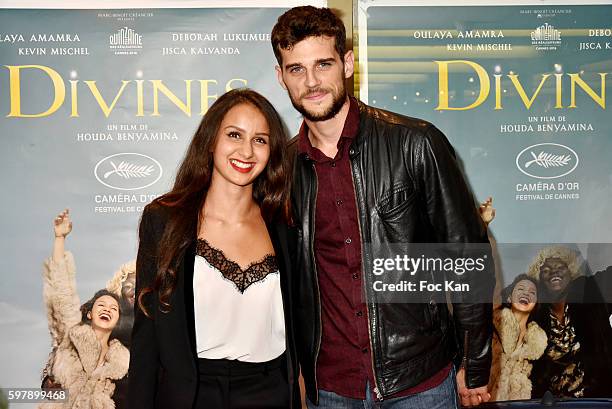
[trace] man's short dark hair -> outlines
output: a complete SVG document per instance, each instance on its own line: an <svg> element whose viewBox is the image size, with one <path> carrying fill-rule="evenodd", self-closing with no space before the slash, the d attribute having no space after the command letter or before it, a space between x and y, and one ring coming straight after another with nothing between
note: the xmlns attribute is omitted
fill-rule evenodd
<svg viewBox="0 0 612 409"><path fill-rule="evenodd" d="M345 44L346 40L346 33L344 25L341 19L328 8L318 8L311 6L302 6L293 8L289 10L279 17L271 33L271 40L274 53L279 64L282 65L281 49L289 50L296 44L309 37L313 37L326 36L335 38L335 49L341 58L344 58L346 50Z"/></svg>

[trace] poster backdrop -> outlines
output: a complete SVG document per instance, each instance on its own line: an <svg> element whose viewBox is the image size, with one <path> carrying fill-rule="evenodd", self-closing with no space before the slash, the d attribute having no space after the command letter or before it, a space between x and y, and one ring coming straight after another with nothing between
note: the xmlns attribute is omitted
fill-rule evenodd
<svg viewBox="0 0 612 409"><path fill-rule="evenodd" d="M42 297L42 262L50 256L53 237L52 219L65 208L69 208L74 226L65 246L75 255L77 291L82 303L104 287L121 265L136 258L137 226L143 206L170 187L178 164L203 114L217 97L229 89L248 86L264 94L277 107L291 132L295 131L300 119L289 103L284 90L278 85L274 69L276 63L270 44L270 30L284 8L261 8L123 9L77 10L0 9L0 101L2 206L3 221L0 299L0 387L38 387L51 344Z"/></svg>
<svg viewBox="0 0 612 409"><path fill-rule="evenodd" d="M609 333L612 320L602 301L611 303L612 221L610 215L612 196L612 118L609 111L612 68L612 4L605 2L590 5L541 3L537 5L511 4L495 6L476 1L465 4L448 2L383 1L360 0L358 10L360 76L359 83L360 98L374 106L432 122L445 133L455 148L461 165L478 201L493 197L497 215L490 227L490 236L496 244L496 263L499 289L510 284L518 274L542 272L534 259L544 248L556 243L575 252L562 257L575 279L578 274L600 273L595 276L602 293L598 301L585 292L578 303L596 303L590 316L573 314L573 322L590 320L598 335ZM607 357L598 355L604 341L579 330L576 337L581 338L583 364ZM586 377L597 373L586 368Z"/></svg>
<svg viewBox="0 0 612 409"><path fill-rule="evenodd" d="M612 35L610 28L612 5L512 6L413 6L414 2L388 2L361 1L359 19L360 97L374 106L429 120L445 133L455 148L471 186L480 202L492 195L498 214L490 229L498 243L612 243L612 219L609 214L612 197L612 167L609 158L612 148L612 124L607 96L612 86ZM524 271L524 267L511 264L507 268L510 277Z"/></svg>
<svg viewBox="0 0 612 409"><path fill-rule="evenodd" d="M135 258L137 243L136 229L143 206L168 189L187 144L201 118L215 98L230 88L248 86L266 95L280 111L290 131L295 132L300 120L276 80L268 33L285 8L88 9L0 9L0 103L2 206L0 313L0 386L37 387L51 346L42 294L42 261L51 254L53 217L69 207L74 226L65 246L76 256L76 280L81 303L107 284L121 265ZM580 250L594 272L611 265L612 218L608 217L612 198L611 122L606 99L612 66L612 8L609 4L546 6L417 6L404 3L356 0L360 72L357 79L361 99L372 105L432 121L450 138L478 200L493 196L497 214L490 231L498 243L500 271L506 283L525 268L544 243L569 243Z"/></svg>

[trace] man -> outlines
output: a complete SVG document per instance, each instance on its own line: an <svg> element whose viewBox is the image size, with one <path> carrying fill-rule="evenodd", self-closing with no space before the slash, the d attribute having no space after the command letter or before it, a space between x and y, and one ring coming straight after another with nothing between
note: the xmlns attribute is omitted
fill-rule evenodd
<svg viewBox="0 0 612 409"><path fill-rule="evenodd" d="M365 246L383 246L388 243L488 243L486 233L454 158L452 148L442 133L427 122L372 108L347 95L344 82L353 75L354 57L352 51L345 51L345 30L343 24L329 9L306 6L291 9L280 17L272 32L272 45L279 64L276 68L279 83L287 90L293 105L305 118L299 134L290 144L290 154L294 157L293 210L299 233L296 259L294 307L298 353L310 408L362 407L382 401L382 408L457 408L453 360L462 361L457 377L462 404L476 405L489 399L487 387L490 366L491 304L454 303L452 319L445 303L375 303L372 291L371 255ZM490 302L494 279L492 275L480 278L484 303Z"/></svg>

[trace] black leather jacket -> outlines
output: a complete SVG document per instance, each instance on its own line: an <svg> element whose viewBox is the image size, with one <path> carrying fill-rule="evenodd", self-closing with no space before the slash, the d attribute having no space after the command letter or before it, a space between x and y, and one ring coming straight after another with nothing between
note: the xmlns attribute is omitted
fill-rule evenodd
<svg viewBox="0 0 612 409"><path fill-rule="evenodd" d="M453 149L443 134L427 122L376 109L359 102L360 118L359 131L350 148L349 155L356 197L362 243L370 243L374 246L389 243L486 243L485 248L490 252L486 231L455 159ZM376 389L379 398L385 398L418 384L432 376L453 360L465 366L467 386L471 388L487 385L491 358L490 346L492 330L491 301L495 275L486 269L478 278L478 288L471 291L481 291L482 304L454 302L452 316L445 302L413 303L373 303L372 284L375 277L371 271L363 271ZM313 245L317 180L312 159L303 153L297 153L297 137L289 142L290 156L295 158L292 202L298 233L294 287L294 308L298 354L309 400L318 403L318 389L316 377L316 363L321 341L321 306ZM372 265L371 254L362 246L362 266Z"/></svg>

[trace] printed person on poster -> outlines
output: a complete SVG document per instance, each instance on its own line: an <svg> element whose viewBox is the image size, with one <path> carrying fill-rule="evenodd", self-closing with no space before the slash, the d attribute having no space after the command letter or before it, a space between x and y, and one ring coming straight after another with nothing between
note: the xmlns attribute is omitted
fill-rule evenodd
<svg viewBox="0 0 612 409"><path fill-rule="evenodd" d="M299 133L290 143L290 154L294 159L292 206L299 233L296 257L294 308L298 353L310 408L333 408L363 402L381 401L384 408L458 408L457 390L463 405L473 406L490 399L487 388L491 359L490 349L492 328L491 300L495 276L483 272L477 279L481 303L454 303L452 317L445 303L374 303L370 282L365 245L382 245L389 243L483 243L490 253L486 232L446 137L430 123L367 106L346 93L345 80L353 76L354 52L345 50L345 27L329 8L295 7L280 16L272 31L272 44L278 63L276 69L279 82L288 93L293 105L305 117Z"/></svg>
<svg viewBox="0 0 612 409"><path fill-rule="evenodd" d="M605 398L610 396L612 385L610 370L612 366L612 330L610 320L611 313L607 298L610 293L607 283L612 272L612 266L593 274L580 267L583 261L579 253L567 246L553 245L540 250L528 268L528 275L538 282L540 292L545 301L535 316L535 320L548 336L548 342L544 354L534 363L532 376L533 388L532 397L540 397L547 391L551 391L554 396L576 398Z"/></svg>

